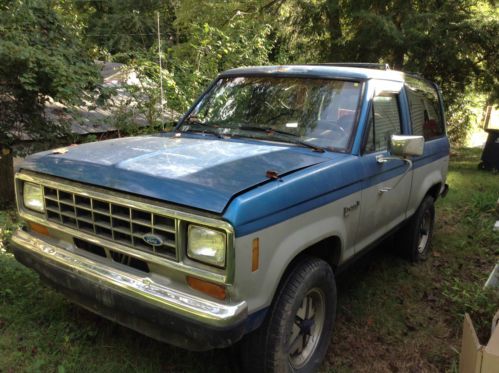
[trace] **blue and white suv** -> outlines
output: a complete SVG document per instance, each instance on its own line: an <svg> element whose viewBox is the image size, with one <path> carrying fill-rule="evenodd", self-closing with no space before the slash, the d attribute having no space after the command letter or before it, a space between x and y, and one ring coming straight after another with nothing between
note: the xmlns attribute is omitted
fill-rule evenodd
<svg viewBox="0 0 499 373"><path fill-rule="evenodd" d="M104 141L34 154L17 169L16 183L19 212L27 226L13 235L15 258L40 274L41 278L84 307L152 337L195 351L225 347L240 341L244 367L250 371L312 371L318 369L330 342L336 307L335 275L348 262L397 231L400 251L413 261L427 259L433 230L435 201L447 191L446 180L449 152L441 94L435 84L413 75L383 69L327 65L245 67L222 73L179 122L174 132Z"/></svg>

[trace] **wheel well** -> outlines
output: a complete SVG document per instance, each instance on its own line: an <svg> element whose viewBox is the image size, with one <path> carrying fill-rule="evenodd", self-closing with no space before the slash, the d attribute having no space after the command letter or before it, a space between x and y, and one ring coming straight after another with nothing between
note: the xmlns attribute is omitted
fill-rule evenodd
<svg viewBox="0 0 499 373"><path fill-rule="evenodd" d="M335 236L331 236L320 241L312 245L301 252L293 259L289 266L287 270L293 268L296 263L300 261L300 259L306 256L316 257L322 259L328 263L334 271L337 269L341 256L341 241L339 237Z"/></svg>
<svg viewBox="0 0 499 373"><path fill-rule="evenodd" d="M339 237L335 236L331 236L320 241L306 248L293 258L286 268L279 281L278 287L277 287L275 292L278 292L285 282L285 280L300 261L306 257L314 257L322 259L330 265L335 273L341 257L341 241Z"/></svg>
<svg viewBox="0 0 499 373"><path fill-rule="evenodd" d="M426 194L432 196L434 199L436 201L440 194L441 186L442 185L441 183L437 183L430 188Z"/></svg>

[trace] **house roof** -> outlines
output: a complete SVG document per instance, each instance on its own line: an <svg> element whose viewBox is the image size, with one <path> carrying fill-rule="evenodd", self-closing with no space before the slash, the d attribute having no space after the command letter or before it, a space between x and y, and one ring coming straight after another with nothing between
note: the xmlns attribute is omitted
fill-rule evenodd
<svg viewBox="0 0 499 373"><path fill-rule="evenodd" d="M80 135L105 133L118 130L111 119L115 113L117 106L109 105L106 107L95 106L95 102L86 101L81 105L70 110L63 104L52 100L48 100L45 106L45 115L52 121L70 124L72 133ZM101 66L101 74L104 86L118 88L116 91L115 102L120 102L129 98L125 89L118 89L125 84L132 84L138 80L134 72L127 72L123 71L124 64L111 62L95 61L96 65ZM168 110L163 115L162 121L167 122L176 121L181 115L173 110ZM146 127L148 123L144 115L140 114L136 114L132 120L138 127Z"/></svg>

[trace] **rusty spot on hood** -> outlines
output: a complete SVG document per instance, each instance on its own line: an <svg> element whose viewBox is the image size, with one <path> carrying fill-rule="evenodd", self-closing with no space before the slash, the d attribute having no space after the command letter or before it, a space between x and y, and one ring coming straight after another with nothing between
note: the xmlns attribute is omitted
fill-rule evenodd
<svg viewBox="0 0 499 373"><path fill-rule="evenodd" d="M279 175L278 172L271 170L267 170L266 173L266 177L270 179L275 179L275 180L279 179Z"/></svg>

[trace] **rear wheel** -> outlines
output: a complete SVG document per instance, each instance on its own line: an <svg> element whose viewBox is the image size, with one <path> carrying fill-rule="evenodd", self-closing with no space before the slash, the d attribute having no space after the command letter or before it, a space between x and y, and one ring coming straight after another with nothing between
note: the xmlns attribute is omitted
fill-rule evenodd
<svg viewBox="0 0 499 373"><path fill-rule="evenodd" d="M325 261L314 258L305 258L293 268L277 291L275 299L263 324L258 330L247 336L241 345L242 370L249 372L313 372L318 369L327 351L331 337L336 310L336 289L333 271Z"/></svg>
<svg viewBox="0 0 499 373"><path fill-rule="evenodd" d="M409 221L404 229L400 233L401 240L403 243L403 250L405 255L410 261L415 262L423 261L428 258L431 246L431 241L433 233L433 229L435 216L434 199L430 196L426 196L414 215Z"/></svg>

